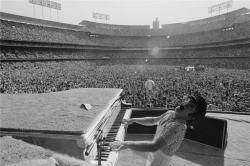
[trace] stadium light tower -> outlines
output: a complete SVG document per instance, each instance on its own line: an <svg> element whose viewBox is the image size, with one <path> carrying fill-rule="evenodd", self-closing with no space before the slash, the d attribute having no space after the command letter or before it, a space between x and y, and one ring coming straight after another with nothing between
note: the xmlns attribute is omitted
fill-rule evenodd
<svg viewBox="0 0 250 166"><path fill-rule="evenodd" d="M211 17L212 15L212 13L218 11L219 11L219 15L220 15L220 11L226 9L227 9L227 13L228 12L228 8L232 7L232 0L230 0L219 4L208 7L208 12L211 13Z"/></svg>
<svg viewBox="0 0 250 166"><path fill-rule="evenodd" d="M111 17L107 14L100 13L92 12L92 18L101 20L105 20L106 22L107 25L107 22L110 18Z"/></svg>
<svg viewBox="0 0 250 166"><path fill-rule="evenodd" d="M61 10L61 3L49 0L29 0L29 3L33 4L33 14L35 17L35 5L38 5L42 7L42 19L44 16L44 7L50 8L50 19L51 17L51 9L53 9L57 10L57 20L58 18L58 11Z"/></svg>

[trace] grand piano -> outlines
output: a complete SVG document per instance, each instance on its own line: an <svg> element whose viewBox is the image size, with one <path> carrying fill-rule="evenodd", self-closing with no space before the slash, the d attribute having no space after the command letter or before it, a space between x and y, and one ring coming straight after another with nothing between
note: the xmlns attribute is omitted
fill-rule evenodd
<svg viewBox="0 0 250 166"><path fill-rule="evenodd" d="M122 89L98 88L81 88L57 92L34 94L1 94L1 121L0 136L11 136L16 139L20 139L26 142L46 148L56 152L69 155L81 159L86 160L94 165L103 165L112 166L116 164L118 156L118 153L110 150L109 143L115 140L124 140L125 128L121 123L122 119L130 116L131 109L126 112L126 109L121 108L121 100L120 100Z"/></svg>

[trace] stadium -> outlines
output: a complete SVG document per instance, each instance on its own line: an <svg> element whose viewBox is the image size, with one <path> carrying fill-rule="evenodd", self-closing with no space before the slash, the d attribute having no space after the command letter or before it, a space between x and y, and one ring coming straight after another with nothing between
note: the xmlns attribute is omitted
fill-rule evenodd
<svg viewBox="0 0 250 166"><path fill-rule="evenodd" d="M182 101L183 97L197 92L205 98L208 104L206 118L201 121L199 127L187 130L184 140L176 154L172 156L171 166L190 165L219 166L250 165L249 129L250 115L250 9L244 7L222 14L191 21L159 25L158 19L154 21L153 26L147 25L126 25L102 23L95 21L83 20L77 24L72 24L18 15L4 12L0 12L0 26L1 31L0 42L1 50L0 54L1 76L0 94L1 104L0 132L1 146L1 165L14 165L18 166L31 165L110 165L114 166L145 165L147 153L136 152L128 150L114 152L109 149L109 143L115 140L152 140L156 130L155 126L147 127L137 124L133 124L127 128L121 123L122 119L131 118L158 116L178 106ZM150 90L146 84L148 80L152 80ZM83 137L84 142L89 146L84 146L80 143Z"/></svg>

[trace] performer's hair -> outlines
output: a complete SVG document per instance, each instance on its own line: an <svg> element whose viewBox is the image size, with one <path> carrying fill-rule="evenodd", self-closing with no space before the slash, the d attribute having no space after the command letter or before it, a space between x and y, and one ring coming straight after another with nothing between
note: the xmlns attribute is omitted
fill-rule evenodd
<svg viewBox="0 0 250 166"><path fill-rule="evenodd" d="M194 101L196 106L195 105L195 110L197 110L193 113L192 113L188 115L192 118L189 120L188 119L186 123L189 128L194 128L198 123L199 122L205 118L206 111L207 107L207 103L205 99L198 93L194 93L196 94L193 96L189 96L190 99Z"/></svg>

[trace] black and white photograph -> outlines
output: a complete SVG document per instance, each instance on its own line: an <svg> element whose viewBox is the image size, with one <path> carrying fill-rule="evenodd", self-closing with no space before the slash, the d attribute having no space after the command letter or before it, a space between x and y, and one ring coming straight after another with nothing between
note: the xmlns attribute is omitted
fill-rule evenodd
<svg viewBox="0 0 250 166"><path fill-rule="evenodd" d="M0 0L0 166L250 166L250 0Z"/></svg>

